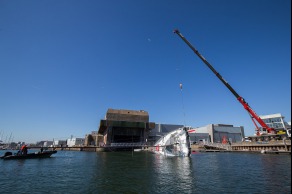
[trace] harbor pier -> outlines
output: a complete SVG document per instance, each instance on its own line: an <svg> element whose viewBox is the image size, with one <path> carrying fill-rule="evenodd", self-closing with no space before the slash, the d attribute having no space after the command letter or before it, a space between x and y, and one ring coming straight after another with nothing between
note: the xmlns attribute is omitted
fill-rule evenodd
<svg viewBox="0 0 292 194"><path fill-rule="evenodd" d="M235 151L247 151L252 152L271 153L290 153L291 155L291 140L285 140L281 141L277 141L261 142L250 142L234 143L232 146L232 150Z"/></svg>
<svg viewBox="0 0 292 194"><path fill-rule="evenodd" d="M206 152L251 152L264 153L287 154L291 154L291 140L281 140L279 141L272 141L264 142L266 141L254 142L244 142L228 144L216 143L208 143L197 145L192 145L192 149L193 151Z"/></svg>
<svg viewBox="0 0 292 194"><path fill-rule="evenodd" d="M285 154L291 154L291 140L280 140L282 141L256 142L244 142L228 144L215 143L195 144L191 145L192 152L252 152L256 153ZM118 151L131 150L152 151L155 149L155 146L147 145L130 145L125 146L118 145L108 146L85 146L63 147L49 147L45 149L50 150L79 151L97 152ZM29 147L29 149L39 149L42 147Z"/></svg>

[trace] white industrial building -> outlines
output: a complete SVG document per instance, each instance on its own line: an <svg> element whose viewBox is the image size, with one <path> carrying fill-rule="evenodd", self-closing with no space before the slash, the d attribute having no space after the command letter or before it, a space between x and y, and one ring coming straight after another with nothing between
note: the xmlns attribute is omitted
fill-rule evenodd
<svg viewBox="0 0 292 194"><path fill-rule="evenodd" d="M49 147L53 146L53 141L39 141L41 142L37 142L36 145L36 146L43 147Z"/></svg>
<svg viewBox="0 0 292 194"><path fill-rule="evenodd" d="M54 140L53 146L57 146L66 147L67 145L67 141L65 140Z"/></svg>
<svg viewBox="0 0 292 194"><path fill-rule="evenodd" d="M67 146L69 147L80 146L84 145L85 139L86 138L70 138L72 139L67 139Z"/></svg>
<svg viewBox="0 0 292 194"><path fill-rule="evenodd" d="M259 116L270 128L274 128L277 134L285 134L287 133L291 138L291 122L286 122L284 119L285 117L279 113L275 113L277 114L263 115Z"/></svg>
<svg viewBox="0 0 292 194"><path fill-rule="evenodd" d="M241 142L244 138L244 129L241 125L241 127L234 127L233 125L221 124L209 124L209 125L202 127L192 129L191 127L187 127L189 133L191 144L197 144L201 142L218 143L222 143L223 139L227 139L230 143ZM149 134L148 141L148 145L153 145L156 141L170 132L179 128L183 128L183 125L163 124L156 124L154 129L151 130Z"/></svg>
<svg viewBox="0 0 292 194"><path fill-rule="evenodd" d="M231 143L240 142L242 141L245 136L244 133L244 127L240 126L241 127L234 127L233 125L219 124L209 124L209 125L202 127L196 128L189 131L190 138L192 142L192 143L196 143L200 141L204 141L214 143L222 143L224 139L225 139Z"/></svg>

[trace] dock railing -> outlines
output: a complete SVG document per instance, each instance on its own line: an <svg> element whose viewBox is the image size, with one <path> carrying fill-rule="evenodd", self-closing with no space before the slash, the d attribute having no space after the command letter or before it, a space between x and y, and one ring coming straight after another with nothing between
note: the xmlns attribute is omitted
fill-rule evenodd
<svg viewBox="0 0 292 194"><path fill-rule="evenodd" d="M143 143L139 142L140 143L112 143L111 142L110 147L143 147L147 146Z"/></svg>

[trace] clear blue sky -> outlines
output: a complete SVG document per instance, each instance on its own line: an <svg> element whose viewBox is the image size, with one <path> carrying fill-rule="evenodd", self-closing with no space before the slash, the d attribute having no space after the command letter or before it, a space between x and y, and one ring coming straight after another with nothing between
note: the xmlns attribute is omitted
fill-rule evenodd
<svg viewBox="0 0 292 194"><path fill-rule="evenodd" d="M248 103L258 115L280 113L284 115L287 121L291 121L291 0L285 0L148 0L58 0L44 1L37 0L21 1L0 0L0 132L3 140L8 139L11 135L14 141L36 142L42 140L66 139L72 136L81 137L98 129L100 120L104 118L108 108L138 110L148 111L152 122L171 124L183 124L199 127L211 124L232 124L236 126L244 126L246 135L253 135L254 126L249 116L242 106L231 93L173 31L177 27L181 32ZM183 83L183 93L179 88L179 83Z"/></svg>

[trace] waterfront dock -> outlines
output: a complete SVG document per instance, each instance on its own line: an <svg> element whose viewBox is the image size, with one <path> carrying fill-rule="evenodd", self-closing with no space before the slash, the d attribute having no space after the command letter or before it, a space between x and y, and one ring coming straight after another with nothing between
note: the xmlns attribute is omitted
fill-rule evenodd
<svg viewBox="0 0 292 194"><path fill-rule="evenodd" d="M251 152L256 153L277 154L291 154L291 140L283 140L279 141L259 142L244 142L228 144L214 143L209 143L198 145L192 145L192 149L193 151L204 152Z"/></svg>
<svg viewBox="0 0 292 194"><path fill-rule="evenodd" d="M235 151L248 151L253 152L272 153L290 153L291 155L291 140L279 140L281 141L256 142L248 142L236 143L232 144L232 150Z"/></svg>
<svg viewBox="0 0 292 194"><path fill-rule="evenodd" d="M291 140L287 140L283 141L279 141L259 142L244 142L228 144L215 143L197 144L191 145L192 152L249 152L254 153L277 154L291 154ZM115 151L119 148L121 148L117 150L131 150L138 149L142 151L153 151L155 148L155 146L142 146L128 146L122 147L118 146L108 146L104 147L94 146L85 146L63 147L48 147L47 150L52 150L77 151L100 152ZM42 147L30 147L30 149L39 149Z"/></svg>

